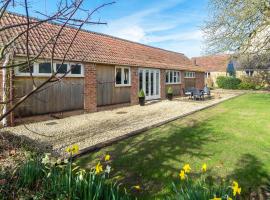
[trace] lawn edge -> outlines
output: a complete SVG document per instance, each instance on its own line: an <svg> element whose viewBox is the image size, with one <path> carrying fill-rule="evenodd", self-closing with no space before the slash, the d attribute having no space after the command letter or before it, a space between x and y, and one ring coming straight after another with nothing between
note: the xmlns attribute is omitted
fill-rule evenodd
<svg viewBox="0 0 270 200"><path fill-rule="evenodd" d="M105 147L107 147L117 143L125 139L138 135L151 129L156 128L174 121L185 117L201 111L205 110L209 108L214 107L224 102L244 95L248 93L242 93L236 95L220 101L202 108L189 112L185 114L180 115L176 117L171 118L155 124L147 126L143 128L132 131L124 135L119 136L108 140L103 142L98 143L89 147L84 148L80 150L78 154L74 155L73 158L78 158L91 152L95 152Z"/></svg>

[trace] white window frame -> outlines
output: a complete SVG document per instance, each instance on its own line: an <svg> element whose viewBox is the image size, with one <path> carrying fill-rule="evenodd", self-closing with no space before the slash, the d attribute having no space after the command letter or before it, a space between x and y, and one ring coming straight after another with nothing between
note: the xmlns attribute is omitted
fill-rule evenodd
<svg viewBox="0 0 270 200"><path fill-rule="evenodd" d="M165 83L169 85L170 84L181 84L181 71L175 70L166 70L166 77L168 73L168 81L166 80L167 78L165 78ZM172 72L172 82L170 79L170 75ZM175 72L177 74L179 74L178 78L177 75L175 76ZM175 78L176 77L176 81L174 81Z"/></svg>
<svg viewBox="0 0 270 200"><path fill-rule="evenodd" d="M130 67L122 66L115 66L115 72L114 76L115 80L115 87L122 87L131 86L131 71ZM116 81L116 70L120 68L121 70L121 84L117 84ZM129 71L129 81L126 85L124 82L124 69L128 69Z"/></svg>
<svg viewBox="0 0 270 200"><path fill-rule="evenodd" d="M67 77L84 77L84 65L80 63L75 63L71 62L73 63L64 63L62 64L67 64L67 71L70 71L64 76ZM42 62L37 62L33 63L33 71L32 76L39 77L48 77L52 75L52 73L39 73L39 65L40 63L44 63L46 62L50 63L49 61L46 61ZM71 70L70 72L71 65L81 65L81 74L71 74ZM16 67L15 70L15 76L30 76L30 73L23 73L19 71L19 67ZM56 64L61 64L61 62L54 62L53 65L53 71L56 72ZM58 77L63 76L63 74L59 74L61 73L57 74Z"/></svg>
<svg viewBox="0 0 270 200"><path fill-rule="evenodd" d="M254 70L247 69L246 71L245 69L245 72L246 76L251 77L253 77L254 73ZM248 73L247 74L247 72L248 72Z"/></svg>
<svg viewBox="0 0 270 200"><path fill-rule="evenodd" d="M187 71L185 71L184 76L184 78L196 78L196 76L195 72Z"/></svg>
<svg viewBox="0 0 270 200"><path fill-rule="evenodd" d="M205 78L210 78L211 74L210 72L205 72Z"/></svg>

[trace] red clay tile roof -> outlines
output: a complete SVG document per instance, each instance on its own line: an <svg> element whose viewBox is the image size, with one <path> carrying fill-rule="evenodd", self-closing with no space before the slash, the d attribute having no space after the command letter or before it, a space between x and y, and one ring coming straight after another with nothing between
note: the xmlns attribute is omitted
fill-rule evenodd
<svg viewBox="0 0 270 200"><path fill-rule="evenodd" d="M227 66L229 62L230 58L230 55L226 54L221 54L223 55L214 55L198 57L194 57L191 59L193 63L194 64L198 66L203 68L205 71L214 72L214 71L221 72L226 72Z"/></svg>
<svg viewBox="0 0 270 200"><path fill-rule="evenodd" d="M204 71L199 67L193 65L190 59L183 54L165 50L129 41L106 35L84 30L81 30L78 34L71 48L66 60L73 61L96 63L122 65L146 67L161 68L168 69L166 68L197 71ZM42 23L42 24L32 29L29 33L29 51L32 56L37 55L41 48L47 41L50 38L56 34L60 28L60 25L52 23ZM65 27L60 37L55 53L55 58L61 59L68 48L68 43L70 43L77 29L70 27ZM0 22L1 27L12 24L26 22L26 18L27 17L12 13L6 13ZM7 40L25 30L26 26L9 29L2 34L1 32L0 43L7 42ZM17 41L15 52L17 56L26 56L25 34L24 37ZM42 54L41 58L50 58L50 54L51 46ZM31 21L37 21L37 19L31 18Z"/></svg>

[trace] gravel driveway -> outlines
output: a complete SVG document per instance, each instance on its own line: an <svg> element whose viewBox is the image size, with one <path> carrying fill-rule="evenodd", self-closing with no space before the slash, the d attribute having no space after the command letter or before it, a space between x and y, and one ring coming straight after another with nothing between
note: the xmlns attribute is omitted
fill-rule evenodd
<svg viewBox="0 0 270 200"><path fill-rule="evenodd" d="M6 128L1 130L10 132L14 134L19 135L39 144L40 146L52 149L53 151L61 150L68 145L75 143L79 144L80 149L88 148L92 146L142 129L157 124L185 115L189 113L209 106L236 96L241 94L241 92L229 91L223 91L219 90L212 93L214 97L210 100L198 101L187 100L186 98L176 98L172 101L165 100L157 102L153 102L143 107L138 105L125 107L112 110L73 116L62 119L58 119L46 121Z"/></svg>

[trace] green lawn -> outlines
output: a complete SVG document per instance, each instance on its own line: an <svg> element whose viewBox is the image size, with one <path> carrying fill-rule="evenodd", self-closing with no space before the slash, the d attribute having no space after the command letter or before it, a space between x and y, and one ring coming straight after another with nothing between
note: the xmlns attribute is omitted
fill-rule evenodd
<svg viewBox="0 0 270 200"><path fill-rule="evenodd" d="M162 199L166 194L170 193L171 182L177 180L179 170L185 163L189 163L194 171L199 171L203 162L207 163L210 174L216 177L221 177L235 179L239 182L245 193L251 188L255 188L261 185L267 180L270 173L270 94L247 94L225 102L217 106L194 114L184 118L146 132L134 137L125 140L106 148L78 159L78 163L85 168L91 167L97 163L97 161L107 153L111 154L112 158L112 165L115 175L121 176L123 181L127 188L133 185L141 185L142 191L139 196L146 199Z"/></svg>

